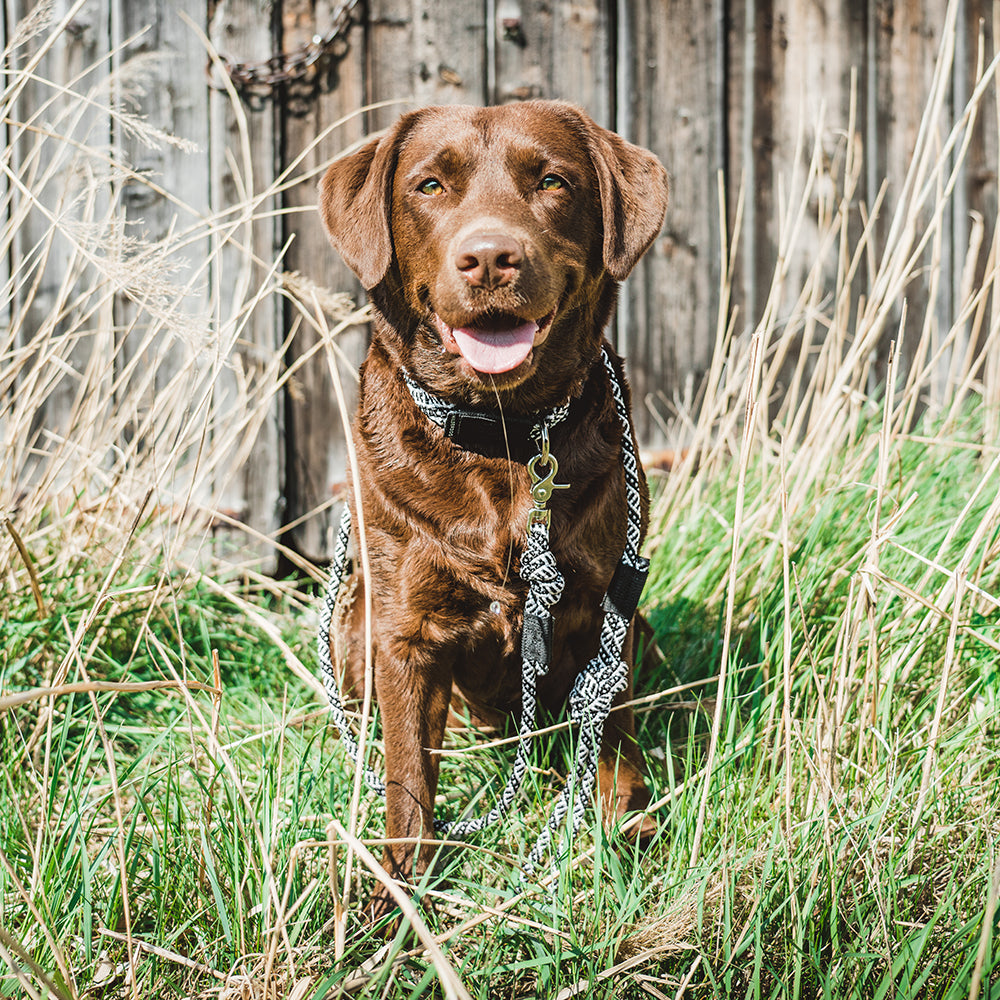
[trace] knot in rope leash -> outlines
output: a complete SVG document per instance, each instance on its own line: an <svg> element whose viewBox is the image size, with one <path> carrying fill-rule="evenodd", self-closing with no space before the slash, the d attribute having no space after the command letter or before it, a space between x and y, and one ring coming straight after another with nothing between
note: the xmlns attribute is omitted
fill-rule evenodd
<svg viewBox="0 0 1000 1000"><path fill-rule="evenodd" d="M526 612L540 613L545 611L560 600L564 587L564 579L558 568L554 555L549 547L548 528L536 522L529 533L526 546L521 559L520 575L530 585L525 607Z"/></svg>
<svg viewBox="0 0 1000 1000"><path fill-rule="evenodd" d="M571 720L577 724L591 723L595 720L605 720L610 713L614 697L627 687L627 664L619 659L617 667L606 673L594 670L594 660L577 677L568 700L568 709Z"/></svg>
<svg viewBox="0 0 1000 1000"><path fill-rule="evenodd" d="M564 589L565 582L549 546L549 525L537 520L529 530L524 552L521 558L520 575L529 585L523 617L521 649L524 672L531 668L537 677L547 673L550 660L553 630L553 619L549 609L558 602Z"/></svg>
<svg viewBox="0 0 1000 1000"><path fill-rule="evenodd" d="M602 732L616 695L627 688L629 670L621 655L628 626L636 610L648 570L648 561L637 553L642 539L639 465L633 442L631 422L619 378L606 348L601 353L622 428L622 458L627 500L626 546L601 606L605 610L598 653L577 677L569 698L569 716L580 728L574 771L559 797L523 868L525 876L534 873L549 848L554 834L572 808L571 836L576 836L595 788ZM476 818L449 822L435 821L435 828L457 839L492 825L507 814L528 770L528 754L536 710L536 680L547 672L551 656L553 620L549 609L559 601L565 584L550 547L548 502L553 491L569 487L555 482L559 463L549 450L549 429L565 419L570 410L567 402L539 416L530 428L530 437L540 451L528 461L532 501L519 573L528 585L522 632L522 698L517 749L508 781L490 812ZM342 705L330 654L330 624L345 571L351 520L349 507L345 506L331 567L330 578L320 616L318 653L333 720L351 760L358 766L359 748ZM499 421L495 415L463 410L425 390L404 371L403 378L417 407L451 439L460 440L462 422ZM370 789L384 797L385 784L365 762L363 776Z"/></svg>

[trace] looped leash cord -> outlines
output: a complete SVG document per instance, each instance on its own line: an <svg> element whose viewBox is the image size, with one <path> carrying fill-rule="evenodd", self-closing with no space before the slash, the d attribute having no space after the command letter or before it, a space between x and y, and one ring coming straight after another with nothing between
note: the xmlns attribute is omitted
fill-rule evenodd
<svg viewBox="0 0 1000 1000"><path fill-rule="evenodd" d="M628 669L621 656L628 625L635 611L649 564L637 551L641 542L641 488L629 414L617 374L606 348L602 354L622 429L622 456L627 502L626 546L603 604L605 611L598 653L576 679L569 700L570 717L580 728L574 773L560 795L525 864L524 874L532 874L551 845L552 837L572 807L572 836L577 834L596 783L601 736L615 696L627 687ZM552 490L566 487L553 481L559 465L548 451L548 430L568 415L568 402L546 413L533 427L530 434L542 451L531 462L534 500L519 574L529 585L522 632L522 699L517 750L507 783L490 812L470 820L436 821L434 827L457 839L491 826L507 814L524 780L536 711L536 681L548 671L552 638L551 608L560 598L565 584L549 545L549 518L545 507ZM342 705L330 653L330 624L346 565L351 520L349 507L345 506L331 568L330 578L320 615L318 653L332 716L351 761L358 767L359 748ZM436 424L445 427L455 407L423 389L404 373L405 382L418 407ZM384 798L385 784L366 763L363 774L368 787ZM546 477L539 476L534 468L536 461L550 469Z"/></svg>
<svg viewBox="0 0 1000 1000"><path fill-rule="evenodd" d="M602 354L622 428L622 456L627 498L626 546L603 604L605 611L598 653L577 677L569 698L570 719L580 724L574 775L561 792L544 828L524 865L524 873L529 876L536 870L551 844L552 837L572 807L571 837L575 838L584 817L587 803L592 798L597 776L601 737L615 696L628 686L628 667L621 657L629 622L636 608L649 563L637 552L642 538L639 465L633 442L631 423L621 386L606 349ZM554 876L558 871L557 860L553 858L551 869Z"/></svg>
<svg viewBox="0 0 1000 1000"><path fill-rule="evenodd" d="M548 634L544 646L534 646L526 625L522 633L522 699L515 759L505 786L492 809L484 815L469 819L434 824L451 837L460 838L489 827L505 816L517 795L529 766L528 755L536 713L536 678L548 672L552 616L548 609L557 602L562 593L564 582L549 548L547 526L535 524L529 534L525 552L522 556L520 575L530 584L524 614L526 623L531 614L533 620L542 622L541 629Z"/></svg>
<svg viewBox="0 0 1000 1000"><path fill-rule="evenodd" d="M351 518L350 507L345 504L334 549L329 581L320 611L318 634L318 650L323 682L329 704L333 723L339 731L341 740L352 762L357 766L359 757L359 746L343 707L330 651L330 627L340 588L345 575L351 528ZM385 783L365 762L363 776L368 788L383 798L385 794Z"/></svg>

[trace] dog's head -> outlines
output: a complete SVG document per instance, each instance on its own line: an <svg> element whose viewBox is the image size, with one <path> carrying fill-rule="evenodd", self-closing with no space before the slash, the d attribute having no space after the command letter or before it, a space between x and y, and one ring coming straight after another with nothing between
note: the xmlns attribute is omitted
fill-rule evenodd
<svg viewBox="0 0 1000 1000"><path fill-rule="evenodd" d="M534 101L492 108L430 107L403 115L386 134L332 164L321 183L321 212L332 243L359 277L388 323L380 335L399 341L385 345L392 355L435 391L470 398L511 390L539 401L546 386L565 388L598 354L601 330L613 305L615 290L659 232L667 202L666 172L655 156L597 125L579 109L561 102Z"/></svg>

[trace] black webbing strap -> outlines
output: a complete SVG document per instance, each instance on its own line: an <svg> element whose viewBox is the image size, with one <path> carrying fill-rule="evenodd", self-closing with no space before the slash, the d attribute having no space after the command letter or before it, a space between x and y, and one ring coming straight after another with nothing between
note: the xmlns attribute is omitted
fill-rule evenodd
<svg viewBox="0 0 1000 1000"><path fill-rule="evenodd" d="M495 457L505 456L506 451L515 462L527 463L538 449L531 436L536 419L506 414L501 418L497 413L455 409L447 414L443 428L445 435L457 445L467 450Z"/></svg>
<svg viewBox="0 0 1000 1000"><path fill-rule="evenodd" d="M641 556L637 558L639 568L628 566L624 561L619 561L602 603L602 609L612 612L629 621L636 612L649 571L649 560Z"/></svg>
<svg viewBox="0 0 1000 1000"><path fill-rule="evenodd" d="M551 658L553 627L553 619L549 617L543 618L533 614L524 614L521 641L521 654L523 660L548 665Z"/></svg>

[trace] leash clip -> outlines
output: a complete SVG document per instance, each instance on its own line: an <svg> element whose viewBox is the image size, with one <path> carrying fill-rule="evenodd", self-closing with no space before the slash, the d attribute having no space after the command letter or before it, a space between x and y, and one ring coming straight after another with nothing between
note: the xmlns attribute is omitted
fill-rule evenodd
<svg viewBox="0 0 1000 1000"><path fill-rule="evenodd" d="M555 483L555 477L558 471L558 462L554 455L550 454L549 447L548 426L543 423L541 429L541 451L528 461L528 471L531 478L531 494L533 506L528 515L527 524L529 532L535 523L543 523L548 529L551 521L551 512L546 508L554 490L568 489L571 485ZM538 464L549 471L543 476L537 470Z"/></svg>

